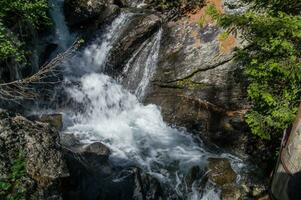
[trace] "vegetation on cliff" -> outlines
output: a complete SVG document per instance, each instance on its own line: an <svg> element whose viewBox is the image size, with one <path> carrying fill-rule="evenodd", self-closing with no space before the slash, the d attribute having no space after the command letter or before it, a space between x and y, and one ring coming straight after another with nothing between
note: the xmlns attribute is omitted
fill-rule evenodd
<svg viewBox="0 0 301 200"><path fill-rule="evenodd" d="M24 153L20 152L17 159L13 161L12 165L10 170L11 172L8 178L4 181L0 181L0 199L17 200L25 199L26 191L26 189L22 183L22 179L25 175L26 174L25 163Z"/></svg>
<svg viewBox="0 0 301 200"><path fill-rule="evenodd" d="M2 66L7 65L12 62L16 63L26 63L26 58L30 53L28 47L28 45L34 35L34 33L40 30L48 24L49 24L49 20L47 15L48 9L48 0L16 0L12 1L8 0L2 0L0 3L0 63Z"/></svg>
<svg viewBox="0 0 301 200"><path fill-rule="evenodd" d="M284 1L272 0L244 0L250 4L250 8L246 13L233 15L222 15L218 20L222 26L232 29L236 28L240 29L244 38L250 44L245 48L236 50L237 58L245 67L245 72L249 80L248 95L253 105L252 110L246 115L246 120L250 127L253 134L263 139L268 139L280 137L284 129L288 127L292 122L296 114L298 105L301 99L301 63L300 59L301 55L301 19L299 15L301 11L301 3L297 0Z"/></svg>

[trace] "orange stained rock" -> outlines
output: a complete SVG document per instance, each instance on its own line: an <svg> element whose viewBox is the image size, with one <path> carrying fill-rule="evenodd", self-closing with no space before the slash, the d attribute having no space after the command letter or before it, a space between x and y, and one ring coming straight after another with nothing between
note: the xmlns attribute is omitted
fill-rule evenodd
<svg viewBox="0 0 301 200"><path fill-rule="evenodd" d="M235 35L234 37L231 33L225 40L221 41L220 42L220 49L221 53L225 53L223 54L229 53L233 50L236 45L236 40Z"/></svg>

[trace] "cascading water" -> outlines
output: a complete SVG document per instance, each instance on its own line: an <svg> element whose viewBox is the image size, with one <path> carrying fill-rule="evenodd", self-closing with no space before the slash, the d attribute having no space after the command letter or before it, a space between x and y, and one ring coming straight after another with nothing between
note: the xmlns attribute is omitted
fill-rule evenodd
<svg viewBox="0 0 301 200"><path fill-rule="evenodd" d="M74 134L85 143L91 143L96 141L100 141L109 147L112 151L110 159L114 166L124 167L131 166L136 166L142 169L146 173L159 180L165 191L166 199L180 198L185 199L219 199L218 195L218 191L212 184L208 183L203 190L199 190L201 182L200 180L195 181L191 186L186 183L185 178L188 174L190 169L197 166L201 169L205 170L207 163L207 158L212 157L225 157L231 160L232 164L238 166L239 160L226 154L218 155L209 152L204 149L202 142L183 131L170 127L164 123L159 108L154 105L144 105L139 102L137 96L142 97L149 80L154 72L159 52L162 29L150 41L143 45L149 54L145 58L145 64L143 69L142 77L137 86L135 92L136 96L125 89L115 80L101 72L104 68L107 56L110 50L120 35L115 33L121 30L132 15L122 14L115 19L102 38L98 39L85 49L75 58L65 66L68 72L65 77L68 87L65 88L70 98L82 108L80 109L73 108L65 111L65 121L70 121L65 130L66 134L70 133ZM129 61L127 68L136 69L141 62ZM78 84L69 84L75 81Z"/></svg>
<svg viewBox="0 0 301 200"><path fill-rule="evenodd" d="M138 100L142 100L145 94L148 85L150 80L153 76L155 72L158 60L159 53L160 49L160 44L163 30L161 28L151 39L144 42L138 50L134 53L133 57L129 60L124 69L120 77L119 76L119 81L128 89L137 96Z"/></svg>
<svg viewBox="0 0 301 200"><path fill-rule="evenodd" d="M187 183L186 178L191 168L196 167L205 170L208 157L224 157L230 160L235 169L240 169L241 161L233 156L226 154L217 155L206 150L200 140L191 136L187 132L170 127L163 121L159 108L154 105L142 105L138 99L142 97L156 67L162 33L162 29L141 47L144 56L131 59L126 68L134 70L140 68L139 64L145 63L142 71L142 75L133 94L128 91L114 79L102 73L105 68L107 58L111 49L120 36L123 28L131 18L131 14L121 13L104 32L103 36L98 38L69 62L63 64L66 69L65 79L66 85L65 89L70 98L81 107L66 108L64 114L66 123L64 133L72 132L85 143L100 141L109 147L112 151L110 159L113 164L120 167L135 166L140 168L146 173L159 180L163 188L166 199L173 199L177 197L183 199L219 199L218 190L209 181L201 191L200 186L202 181L200 176L192 185ZM66 39L59 39L63 44Z"/></svg>
<svg viewBox="0 0 301 200"><path fill-rule="evenodd" d="M70 32L66 24L63 9L64 0L50 0L49 2L50 10L50 14L53 20L55 29L55 43L58 44L58 52L60 52L66 50L72 43L73 40L74 42L74 37Z"/></svg>

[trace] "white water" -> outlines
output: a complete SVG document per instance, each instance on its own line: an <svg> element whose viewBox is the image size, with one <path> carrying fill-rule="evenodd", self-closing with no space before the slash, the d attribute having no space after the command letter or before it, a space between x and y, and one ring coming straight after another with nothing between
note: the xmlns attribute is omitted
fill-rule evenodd
<svg viewBox="0 0 301 200"><path fill-rule="evenodd" d="M66 70L65 79L66 85L65 89L72 100L78 104L78 106L64 111L64 121L68 123L65 132L69 132L74 134L84 142L89 143L96 141L100 141L108 146L112 151L110 158L115 166L137 166L160 181L167 195L167 199L171 199L176 195L185 199L193 199L214 200L219 199L219 190L210 183L207 183L205 188L200 190L200 180L195 181L192 186L187 185L185 178L191 168L198 165L202 170L207 166L207 157L226 157L231 161L232 165L239 169L241 164L240 160L227 154L217 155L204 150L202 142L184 131L173 128L169 126L163 121L160 110L156 105L144 105L140 103L137 97L142 97L153 74L154 74L159 54L162 31L158 32L150 44L152 44L152 48L146 59L142 78L137 87L135 95L125 89L110 77L102 73L105 70L106 60L113 46L120 36L123 28L131 18L131 14L120 14L104 32L103 36L99 37L82 51L72 60L65 64ZM70 36L58 34L60 37L59 41L62 47L67 44L68 38L63 38ZM54 17L54 20L58 20L55 24L60 24L64 21L62 17ZM64 26L57 26L59 33L64 30Z"/></svg>
<svg viewBox="0 0 301 200"><path fill-rule="evenodd" d="M55 29L55 39L56 39L55 43L58 44L59 50L59 51L63 51L67 49L72 43L74 40L74 35L71 34L66 24L63 9L64 0L51 0L49 1L50 9L50 15L53 20Z"/></svg>
<svg viewBox="0 0 301 200"><path fill-rule="evenodd" d="M128 23L133 15L129 13L121 13L120 16L113 20L112 24L104 30L104 34L95 39L95 41L87 47L79 54L66 66L68 73L67 79L70 78L70 74L76 76L76 77L86 73L103 72L106 68L107 58L113 46L120 36L123 30L122 30Z"/></svg>
<svg viewBox="0 0 301 200"><path fill-rule="evenodd" d="M150 79L152 78L154 74L158 63L158 59L160 50L161 39L162 35L162 29L160 29L155 38L155 42L154 42L148 57L147 58L145 63L143 76L141 81L138 86L135 92L135 95L140 99L142 99L144 97L146 88L149 84Z"/></svg>
<svg viewBox="0 0 301 200"><path fill-rule="evenodd" d="M160 50L161 40L163 30L161 29L150 39L145 41L140 47L133 55L124 68L124 69L118 80L120 82L128 89L136 95L139 100L143 100L148 85L156 70L158 62L158 58Z"/></svg>

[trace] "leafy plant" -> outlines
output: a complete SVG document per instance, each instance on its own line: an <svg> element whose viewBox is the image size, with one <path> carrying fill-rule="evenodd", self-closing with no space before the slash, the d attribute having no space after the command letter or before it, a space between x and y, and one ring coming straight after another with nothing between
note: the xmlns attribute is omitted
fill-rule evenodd
<svg viewBox="0 0 301 200"><path fill-rule="evenodd" d="M236 51L238 61L242 63L245 67L245 74L247 75L249 83L248 90L248 96L253 105L252 110L246 115L246 121L249 125L253 134L263 139L279 138L284 130L293 122L301 96L301 19L296 13L301 13L301 8L300 1L288 0L280 1L274 0L270 1L266 0L248 0L246 1L253 4L249 11L240 15L224 15L218 19L219 23L226 28L231 28L235 27L241 31L244 38L249 43L248 47Z"/></svg>
<svg viewBox="0 0 301 200"><path fill-rule="evenodd" d="M1 0L0 3L0 63L5 62L10 59L16 62L25 62L27 53L25 50L25 46L31 39L31 35L32 31L37 31L50 24L49 19L47 15L48 9L48 4L47 0L13 0L15 1L7 0Z"/></svg>
<svg viewBox="0 0 301 200"><path fill-rule="evenodd" d="M25 199L26 192L26 188L23 185L21 179L26 175L25 160L25 156L23 152L20 152L17 159L13 161L10 171L10 174L7 180L3 181L0 181L0 199L17 200Z"/></svg>

